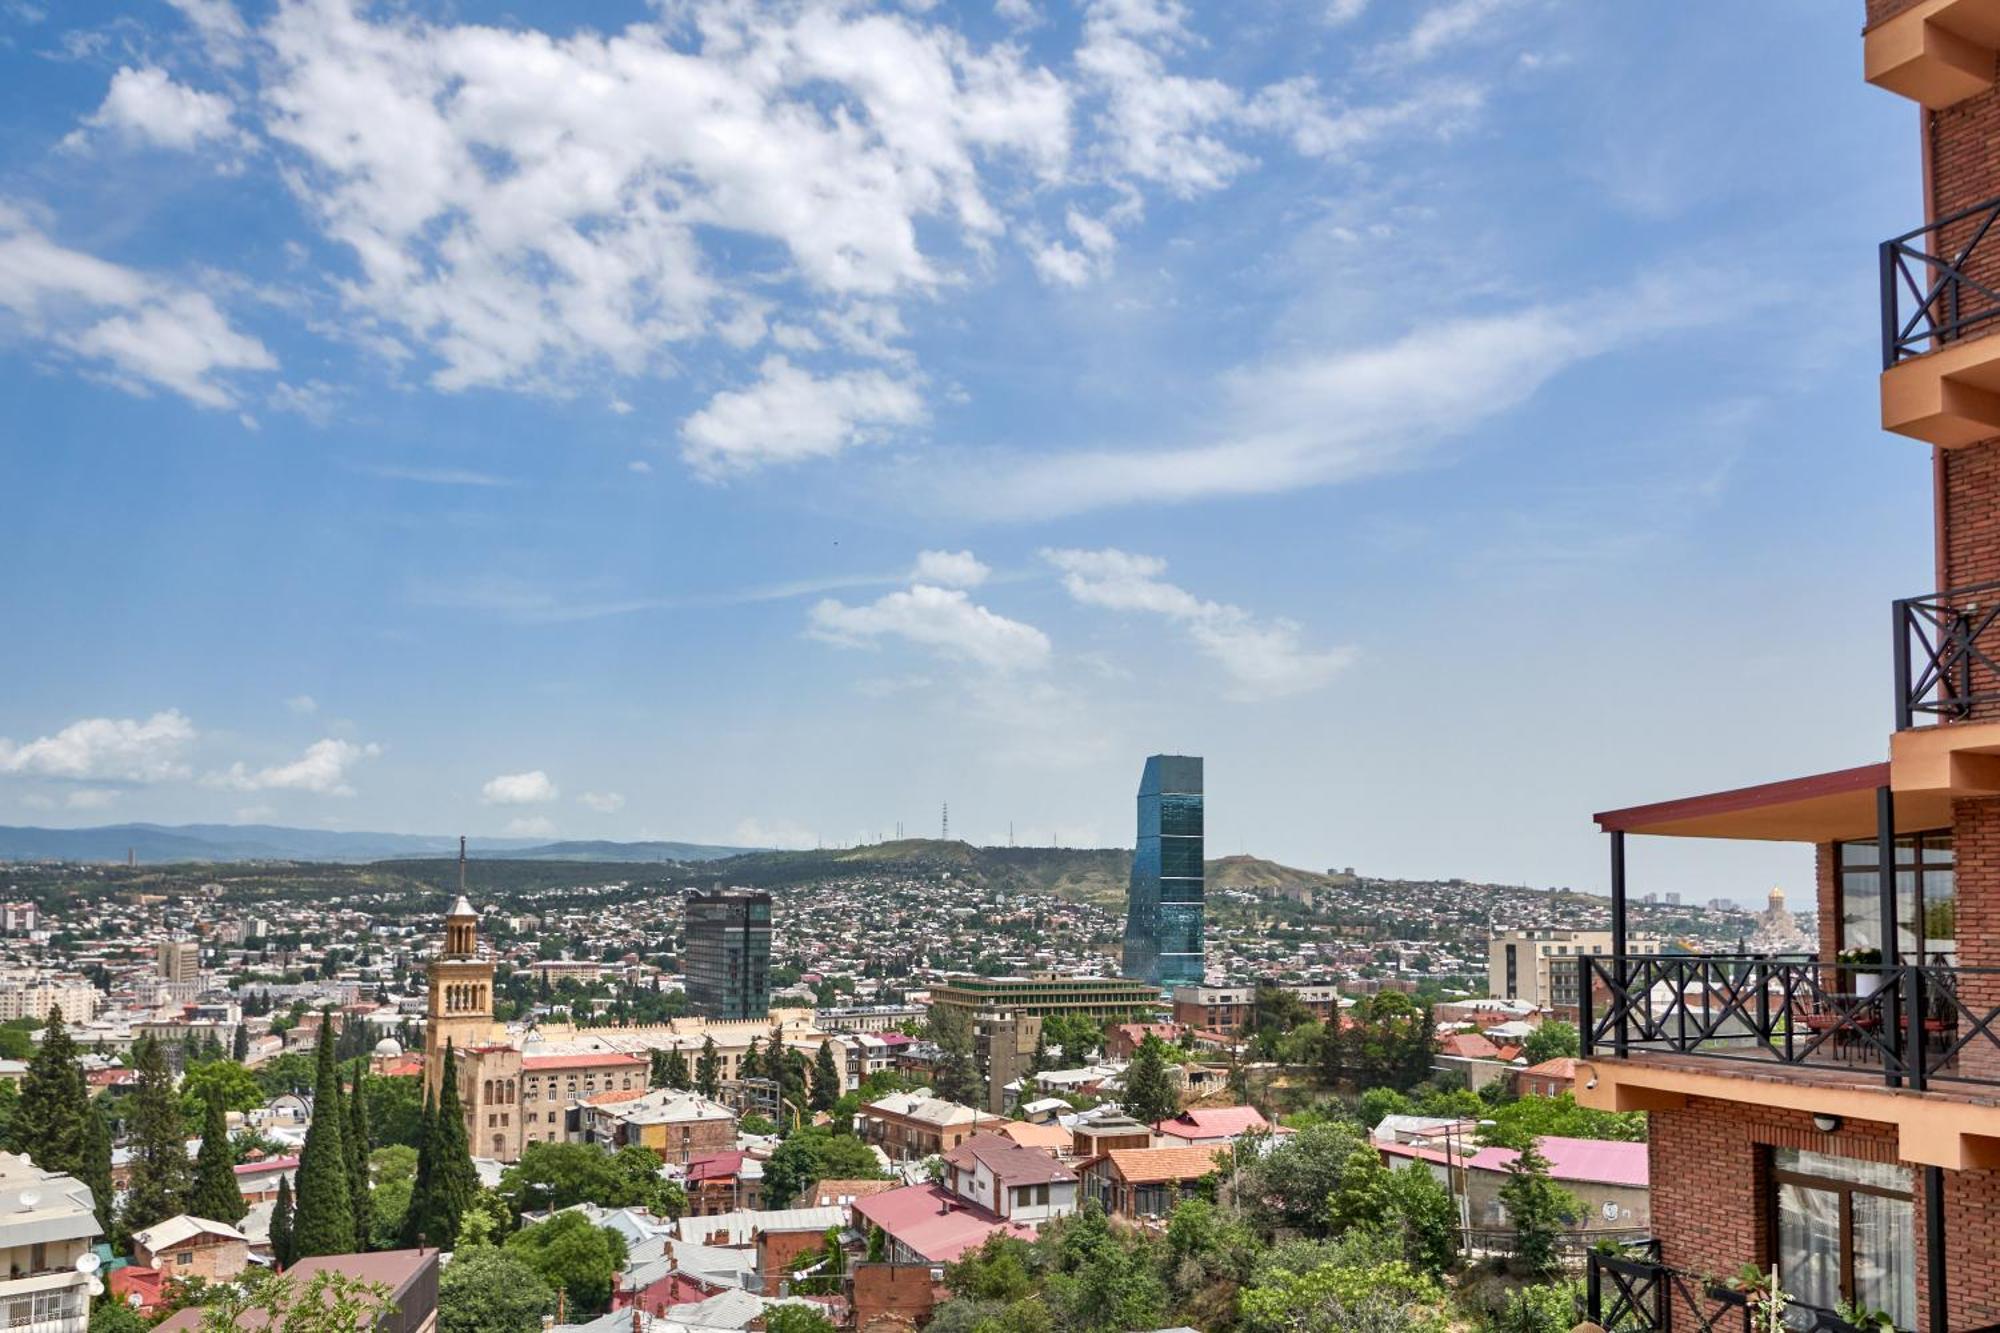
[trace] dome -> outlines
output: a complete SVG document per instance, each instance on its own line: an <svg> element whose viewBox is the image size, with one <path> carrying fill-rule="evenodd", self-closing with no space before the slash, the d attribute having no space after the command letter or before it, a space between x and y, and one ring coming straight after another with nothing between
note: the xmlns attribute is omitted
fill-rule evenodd
<svg viewBox="0 0 2000 1333"><path fill-rule="evenodd" d="M373 1049L373 1053L375 1057L392 1058L400 1057L403 1053L403 1049L400 1043L393 1037L385 1037L376 1043Z"/></svg>

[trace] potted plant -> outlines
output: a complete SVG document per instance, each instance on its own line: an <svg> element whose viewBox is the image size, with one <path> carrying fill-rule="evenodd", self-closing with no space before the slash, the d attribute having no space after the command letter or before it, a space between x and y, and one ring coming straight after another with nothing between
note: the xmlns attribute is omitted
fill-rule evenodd
<svg viewBox="0 0 2000 1333"><path fill-rule="evenodd" d="M1881 950L1873 948L1842 950L1836 956L1836 961L1845 969L1852 969L1853 991L1858 997L1867 998L1877 993L1882 985L1883 977L1879 969L1882 963Z"/></svg>
<svg viewBox="0 0 2000 1333"><path fill-rule="evenodd" d="M1784 1314L1793 1298L1780 1287L1775 1264L1767 1271L1761 1270L1754 1265L1745 1263L1728 1286L1743 1297L1750 1317L1750 1326L1757 1333L1785 1333Z"/></svg>
<svg viewBox="0 0 2000 1333"><path fill-rule="evenodd" d="M1843 1301L1836 1307L1835 1316L1861 1333L1896 1333L1896 1326L1891 1316L1882 1310L1870 1308L1857 1303Z"/></svg>

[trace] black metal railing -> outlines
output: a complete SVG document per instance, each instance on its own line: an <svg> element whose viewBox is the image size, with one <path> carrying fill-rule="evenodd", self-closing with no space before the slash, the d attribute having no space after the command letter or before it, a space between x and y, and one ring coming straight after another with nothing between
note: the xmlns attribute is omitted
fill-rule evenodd
<svg viewBox="0 0 2000 1333"><path fill-rule="evenodd" d="M1588 983L1580 988L1580 1035L1584 1056L1659 1052L1721 1060L1794 1066L1880 1077L1886 1083L1920 1090L1936 1082L2000 1086L2000 968L1965 968L1932 964L1858 964L1752 955L1652 955L1585 958Z"/></svg>
<svg viewBox="0 0 2000 1333"><path fill-rule="evenodd" d="M1945 721L1965 720L1979 706L2000 704L2000 605L2000 582L1990 582L1894 602L1894 663L1897 730L1910 729L1921 714Z"/></svg>
<svg viewBox="0 0 2000 1333"><path fill-rule="evenodd" d="M1934 350L1943 343L1990 332L2000 316L2000 293L1989 282L2000 283L2000 267L1986 281L1973 275L1993 260L2000 260L2000 237L1988 241L2000 220L2000 199L1990 199L1880 244L1880 268L1883 368L1887 370L1902 360Z"/></svg>
<svg viewBox="0 0 2000 1333"><path fill-rule="evenodd" d="M1759 1333L1755 1310L1744 1293L1714 1280L1669 1267L1661 1262L1657 1240L1616 1253L1593 1251L1589 1257L1582 1314L1609 1333ZM1828 1310L1793 1302L1785 1310L1785 1327L1793 1333L1863 1333Z"/></svg>

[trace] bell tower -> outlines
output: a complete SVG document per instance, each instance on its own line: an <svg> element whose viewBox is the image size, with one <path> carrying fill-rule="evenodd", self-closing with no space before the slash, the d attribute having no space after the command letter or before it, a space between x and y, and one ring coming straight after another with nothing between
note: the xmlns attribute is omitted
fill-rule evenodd
<svg viewBox="0 0 2000 1333"><path fill-rule="evenodd" d="M443 951L430 965L426 1031L425 1088L435 1096L438 1090L446 1041L450 1041L462 1060L469 1048L491 1040L493 1027L493 963L478 953L478 915L466 895L466 842L462 836L459 857L459 895L446 917Z"/></svg>

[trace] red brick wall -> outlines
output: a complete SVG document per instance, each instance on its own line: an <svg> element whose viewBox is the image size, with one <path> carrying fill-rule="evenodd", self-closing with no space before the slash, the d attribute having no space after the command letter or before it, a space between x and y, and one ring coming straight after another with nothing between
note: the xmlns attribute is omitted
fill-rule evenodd
<svg viewBox="0 0 2000 1333"><path fill-rule="evenodd" d="M1766 1268L1773 1259L1774 1239L1770 1230L1770 1148L1788 1147L1882 1162L1897 1160L1894 1128L1880 1123L1849 1121L1833 1136L1813 1130L1809 1114L1692 1097L1683 1110L1649 1114L1652 1224L1667 1264L1691 1273L1727 1278L1747 1261ZM1991 1260L2000 1250L2000 1172L1982 1171L1945 1172L1946 1254L1951 1328L1974 1327L2000 1321L2000 1273ZM1920 1328L1927 1321L1926 1234L1922 1168L1913 1167L1915 1239Z"/></svg>
<svg viewBox="0 0 2000 1333"><path fill-rule="evenodd" d="M1824 962L1831 962L1839 949L1839 922L1840 914L1837 859L1834 844L1820 844L1815 846L1815 871L1819 942L1819 957Z"/></svg>
<svg viewBox="0 0 2000 1333"><path fill-rule="evenodd" d="M793 1260L805 1252L823 1248L825 1240L824 1232L800 1231L762 1233L757 1239L758 1266L763 1278L764 1296L777 1296L786 1280Z"/></svg>
<svg viewBox="0 0 2000 1333"><path fill-rule="evenodd" d="M937 1299L929 1265L895 1265L883 1263L864 1263L853 1268L852 1304L856 1328L862 1333L886 1327L911 1327L927 1318Z"/></svg>

